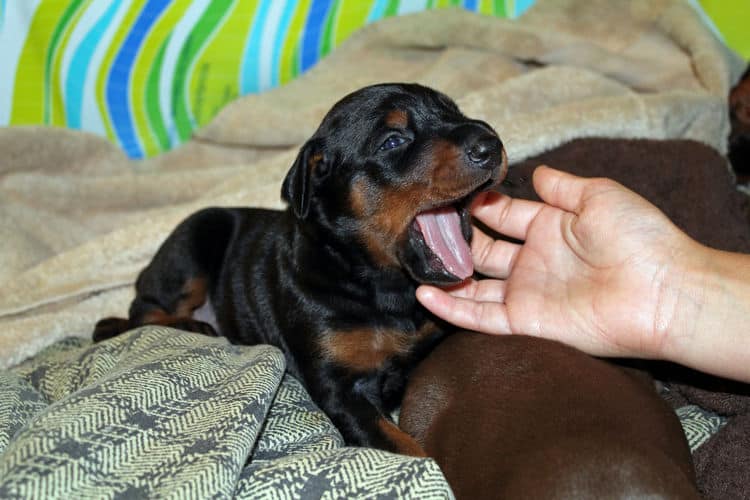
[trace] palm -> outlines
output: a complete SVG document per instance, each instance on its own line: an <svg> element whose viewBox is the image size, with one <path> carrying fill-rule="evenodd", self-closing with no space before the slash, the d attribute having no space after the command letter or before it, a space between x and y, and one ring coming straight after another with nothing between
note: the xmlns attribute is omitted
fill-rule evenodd
<svg viewBox="0 0 750 500"><path fill-rule="evenodd" d="M653 304L658 293L652 286L655 269L646 263L652 261L643 255L638 243L623 246L614 244L606 238L586 238L585 234L606 234L606 228L584 227L584 224L607 224L604 220L578 219L576 230L566 230L569 213L550 207L544 207L529 227L525 244L521 247L506 282L505 303L511 332L539 335L569 342L573 339L588 351L597 350L602 343L623 350L623 354L638 346L623 345L616 339L631 339L638 343L643 342L652 329L649 323L654 316ZM612 332L624 333L636 329L626 335L613 336Z"/></svg>
<svg viewBox="0 0 750 500"><path fill-rule="evenodd" d="M542 177L540 194L547 204L490 195L475 207L474 214L489 227L511 238L524 241L520 245L494 239L479 231L475 232L472 248L476 269L490 278L465 283L447 293L425 289L418 291L418 298L436 314L461 327L488 333L523 333L561 340L594 354L611 355L658 352L669 318L669 305L661 302L661 289L670 273L675 249L685 244L685 237L654 207L633 193L610 181L595 181L576 178L547 170Z"/></svg>

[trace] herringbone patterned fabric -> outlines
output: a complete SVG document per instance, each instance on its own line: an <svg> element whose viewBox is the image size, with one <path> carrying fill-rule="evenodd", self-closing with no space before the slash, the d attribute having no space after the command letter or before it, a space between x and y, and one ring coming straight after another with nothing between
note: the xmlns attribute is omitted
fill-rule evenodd
<svg viewBox="0 0 750 500"><path fill-rule="evenodd" d="M696 405L686 405L676 410L676 413L680 420L691 450L693 453L722 428L727 422L727 417L716 414L707 410L703 409Z"/></svg>
<svg viewBox="0 0 750 500"><path fill-rule="evenodd" d="M0 376L0 498L77 498L150 497L199 498L402 497L451 497L451 493L435 462L399 456L380 451L342 447L341 438L328 419L315 407L300 384L284 373L284 356L271 346L234 346L219 338L212 338L159 327L144 327L95 346L79 339L63 341Z"/></svg>

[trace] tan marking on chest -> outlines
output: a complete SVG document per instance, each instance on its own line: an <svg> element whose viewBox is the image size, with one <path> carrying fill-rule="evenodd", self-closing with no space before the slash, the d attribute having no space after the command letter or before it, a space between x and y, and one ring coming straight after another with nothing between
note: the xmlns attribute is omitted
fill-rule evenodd
<svg viewBox="0 0 750 500"><path fill-rule="evenodd" d="M332 332L327 335L321 346L324 355L332 361L358 371L367 371L376 369L382 366L389 358L407 353L411 345L406 334L395 330L375 329L363 329Z"/></svg>
<svg viewBox="0 0 750 500"><path fill-rule="evenodd" d="M327 359L357 371L370 371L380 368L388 359L407 354L419 342L428 336L436 333L437 329L433 323L428 322L415 332L405 332L396 330L377 328L368 329L362 328L328 333L321 343L321 352Z"/></svg>

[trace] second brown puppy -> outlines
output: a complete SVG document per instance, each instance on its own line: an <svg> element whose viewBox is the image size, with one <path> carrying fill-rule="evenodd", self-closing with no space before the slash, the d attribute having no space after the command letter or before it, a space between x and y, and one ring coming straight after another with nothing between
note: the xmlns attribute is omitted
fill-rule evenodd
<svg viewBox="0 0 750 500"><path fill-rule="evenodd" d="M658 395L649 377L599 360L557 342L528 336L493 337L475 333L456 333L438 346L413 374L401 407L400 426L413 436L439 464L458 498L532 498L536 499L569 498L698 498L689 448L677 417Z"/></svg>

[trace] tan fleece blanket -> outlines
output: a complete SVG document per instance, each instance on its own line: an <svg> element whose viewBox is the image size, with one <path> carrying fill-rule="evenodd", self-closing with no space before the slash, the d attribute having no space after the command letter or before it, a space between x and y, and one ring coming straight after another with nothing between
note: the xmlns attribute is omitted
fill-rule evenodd
<svg viewBox="0 0 750 500"><path fill-rule="evenodd" d="M486 120L499 131L513 163L575 138L591 136L696 139L724 153L729 127L726 102L728 91L741 73L742 61L724 48L686 2L670 0L640 0L613 2L606 0L542 0L518 21L499 20L456 10L433 11L387 20L366 27L305 75L283 87L261 95L247 96L230 104L185 146L155 159L132 163L104 140L78 132L44 128L0 128L0 368L15 363L63 336L89 336L98 317L126 314L135 277L173 227L187 214L208 204L280 207L279 187L298 147L314 130L325 111L344 94L366 84L383 81L416 81L439 89L454 97L467 115Z"/></svg>

